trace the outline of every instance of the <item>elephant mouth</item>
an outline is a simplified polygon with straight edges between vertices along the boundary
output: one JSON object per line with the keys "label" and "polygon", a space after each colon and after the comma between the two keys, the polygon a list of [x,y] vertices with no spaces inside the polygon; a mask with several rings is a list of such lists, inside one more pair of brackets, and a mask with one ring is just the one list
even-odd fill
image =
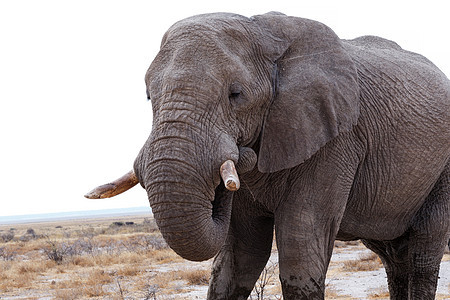
{"label": "elephant mouth", "polygon": [[227,220],[229,212],[228,212],[227,208],[232,206],[231,205],[233,197],[233,192],[227,189],[223,181],[222,181],[215,190],[214,200],[212,202],[212,214],[213,220],[217,223],[224,222]]}

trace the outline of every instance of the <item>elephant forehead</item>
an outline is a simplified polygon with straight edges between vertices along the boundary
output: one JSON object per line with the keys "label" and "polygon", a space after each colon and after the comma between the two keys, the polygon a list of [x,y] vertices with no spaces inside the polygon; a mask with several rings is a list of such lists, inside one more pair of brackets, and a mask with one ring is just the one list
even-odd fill
{"label": "elephant forehead", "polygon": [[174,44],[168,43],[160,52],[150,67],[146,75],[146,81],[150,89],[160,89],[162,85],[168,85],[173,87],[182,86],[191,83],[194,87],[199,85],[218,86],[226,85],[236,81],[246,84],[252,77],[252,71],[254,67],[246,57],[237,53],[236,48],[232,49],[221,43],[212,43],[198,38],[194,38],[185,42],[180,45],[180,41],[176,41]]}
{"label": "elephant forehead", "polygon": [[174,35],[178,32],[189,31],[206,31],[220,33],[227,29],[231,28],[235,28],[243,25],[252,23],[250,19],[240,15],[227,13],[214,13],[212,14],[205,14],[193,16],[182,20],[176,23],[170,27],[166,34],[167,39],[172,35]]}
{"label": "elephant forehead", "polygon": [[208,50],[217,49],[222,49],[225,53],[231,50],[235,51],[227,54],[240,55],[245,53],[236,53],[236,51],[247,50],[241,46],[248,46],[256,41],[254,34],[256,31],[252,29],[253,23],[247,18],[238,15],[228,14],[209,14],[205,15],[194,16],[176,23],[167,31],[162,41],[161,48],[167,47],[165,46],[180,48],[180,46],[189,46],[197,49],[200,45],[202,49]]}

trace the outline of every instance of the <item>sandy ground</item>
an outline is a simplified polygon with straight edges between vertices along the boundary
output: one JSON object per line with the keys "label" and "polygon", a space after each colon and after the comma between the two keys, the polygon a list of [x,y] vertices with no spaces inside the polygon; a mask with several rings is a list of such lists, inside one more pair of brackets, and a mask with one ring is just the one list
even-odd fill
{"label": "sandy ground", "polygon": [[[342,272],[342,266],[346,261],[357,260],[371,253],[372,252],[361,244],[352,246],[345,246],[341,248],[335,248],[330,264],[326,281],[326,289],[333,291],[331,296],[326,297],[326,299],[349,299],[353,300],[376,299],[389,299],[386,274],[384,268],[372,271]],[[439,279],[436,299],[450,299],[450,253],[446,255],[441,263]],[[207,287],[198,287],[190,292],[176,295],[183,299],[206,299]],[[279,294],[272,294],[270,285],[264,299],[280,299]],[[274,251],[271,256],[268,264],[276,264],[278,260],[276,251]],[[203,263],[205,267],[209,267],[210,262]],[[251,299],[258,299],[253,292]]]}
{"label": "sandy ground", "polygon": [[[330,264],[326,281],[326,289],[333,291],[325,299],[349,299],[353,300],[376,299],[389,299],[386,274],[383,267],[373,271],[342,272],[342,266],[345,262],[357,260],[371,253],[369,249],[365,248],[361,243],[357,245],[349,245],[339,248],[335,248]],[[440,271],[440,278],[438,284],[437,295],[436,299],[450,299],[450,254],[446,254],[441,264]],[[192,291],[169,296],[164,296],[156,299],[206,299],[207,287],[200,287],[196,286]],[[188,263],[166,266],[158,270],[161,272],[172,270],[179,268],[199,267],[210,268],[211,261],[200,263]],[[266,294],[264,299],[280,299],[279,284],[278,282],[270,284],[266,287]],[[274,250],[269,261],[268,265],[277,263],[278,259],[276,250]],[[251,299],[259,299],[253,291]],[[275,274],[274,281],[276,281],[278,274]],[[277,289],[274,285],[278,285]]]}
{"label": "sandy ground", "polygon": [[[327,289],[331,287],[338,291],[340,295],[348,295],[350,299],[369,299],[370,295],[378,294],[382,295],[388,293],[386,274],[384,268],[373,271],[362,271],[350,273],[341,273],[336,275],[328,276],[326,281]],[[371,251],[361,246],[357,246],[353,247],[345,248],[341,252],[333,254],[329,273],[341,263],[348,260],[355,260],[366,254],[372,253]],[[437,293],[441,298],[439,299],[450,299],[450,260],[441,262],[439,279]],[[449,260],[450,256],[448,253],[445,258]],[[376,298],[379,299],[390,299],[387,297],[383,298]],[[334,263],[339,263],[336,265],[332,264]]]}

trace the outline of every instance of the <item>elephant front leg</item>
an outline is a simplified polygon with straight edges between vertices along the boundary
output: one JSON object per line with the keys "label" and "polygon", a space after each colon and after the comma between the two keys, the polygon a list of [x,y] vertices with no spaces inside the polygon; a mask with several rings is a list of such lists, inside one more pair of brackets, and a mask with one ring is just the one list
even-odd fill
{"label": "elephant front leg", "polygon": [[214,261],[208,293],[208,299],[247,299],[266,264],[270,256],[271,252],[273,237],[273,217],[269,215],[264,215],[256,203],[251,203],[244,200],[242,197],[233,200],[233,209],[229,235],[225,244],[217,256]]}
{"label": "elephant front leg", "polygon": [[284,299],[288,300],[295,299],[324,299],[325,291],[325,280],[327,269],[331,256],[338,225],[337,220],[332,218],[328,219],[321,218],[316,212],[311,211],[306,208],[293,207],[285,204],[280,214],[275,216],[275,226],[277,245],[279,253],[279,257],[280,279],[282,287]]}

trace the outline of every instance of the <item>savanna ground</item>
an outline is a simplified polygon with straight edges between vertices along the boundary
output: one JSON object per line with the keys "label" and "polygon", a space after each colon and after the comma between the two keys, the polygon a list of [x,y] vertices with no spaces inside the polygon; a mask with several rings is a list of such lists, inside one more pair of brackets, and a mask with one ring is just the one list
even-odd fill
{"label": "savanna ground", "polygon": [[[136,216],[95,219],[8,225],[0,225],[0,299],[205,299],[212,260],[200,263],[186,262],[167,247],[151,217]],[[327,276],[326,287],[326,299],[388,299],[386,279],[380,259],[358,242],[336,242],[333,256]],[[282,299],[278,278],[277,251],[275,245],[271,258],[255,287],[250,299]],[[446,253],[442,263],[437,299],[449,299],[450,291],[450,254]]]}

